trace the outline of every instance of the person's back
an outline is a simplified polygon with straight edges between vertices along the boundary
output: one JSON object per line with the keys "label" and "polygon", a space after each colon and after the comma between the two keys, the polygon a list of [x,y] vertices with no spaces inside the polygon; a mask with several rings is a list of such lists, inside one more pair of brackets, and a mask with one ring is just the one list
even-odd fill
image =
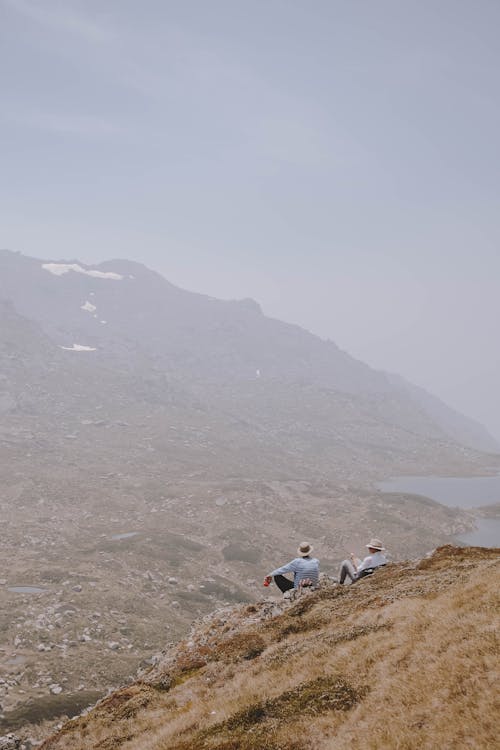
{"label": "person's back", "polygon": [[319,582],[319,562],[318,558],[306,557],[295,558],[290,565],[292,565],[291,569],[294,573],[294,588],[298,588],[301,586],[301,582],[308,580],[312,582],[308,585],[317,586]]}
{"label": "person's back", "polygon": [[[265,578],[266,586],[273,579],[280,590],[284,593],[291,589],[298,589],[305,585],[316,587],[319,582],[319,559],[310,557],[310,553],[314,550],[308,542],[302,542],[297,551],[300,557],[295,558],[288,563],[275,570]],[[285,577],[285,573],[293,573],[293,583]]]}

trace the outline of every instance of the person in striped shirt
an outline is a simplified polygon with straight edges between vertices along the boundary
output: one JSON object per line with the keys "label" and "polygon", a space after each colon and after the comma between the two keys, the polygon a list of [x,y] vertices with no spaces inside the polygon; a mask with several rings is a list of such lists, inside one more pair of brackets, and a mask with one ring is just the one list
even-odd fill
{"label": "person in striped shirt", "polygon": [[[297,590],[303,586],[316,587],[319,581],[319,560],[311,556],[314,548],[307,542],[302,542],[297,550],[298,556],[286,564],[274,570],[266,576],[265,580],[268,584],[273,580],[283,594],[292,589]],[[293,581],[285,575],[290,573],[293,573]]]}

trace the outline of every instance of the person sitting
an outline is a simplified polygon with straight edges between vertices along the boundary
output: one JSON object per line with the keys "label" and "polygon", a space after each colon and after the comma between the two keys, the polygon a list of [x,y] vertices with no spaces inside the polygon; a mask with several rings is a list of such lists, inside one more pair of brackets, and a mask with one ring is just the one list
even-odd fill
{"label": "person sitting", "polygon": [[[295,558],[288,563],[276,569],[264,578],[267,585],[273,580],[283,594],[292,589],[296,590],[306,587],[317,587],[319,580],[319,560],[312,557],[313,547],[307,542],[302,542],[297,551],[299,557]],[[286,573],[293,573],[293,581],[286,577]]]}
{"label": "person sitting", "polygon": [[385,550],[381,541],[373,537],[366,546],[370,554],[361,561],[351,553],[350,558],[343,561],[341,565],[339,576],[339,583],[344,584],[346,577],[350,578],[351,583],[373,573],[379,567],[384,566],[387,562],[387,558],[383,553]]}

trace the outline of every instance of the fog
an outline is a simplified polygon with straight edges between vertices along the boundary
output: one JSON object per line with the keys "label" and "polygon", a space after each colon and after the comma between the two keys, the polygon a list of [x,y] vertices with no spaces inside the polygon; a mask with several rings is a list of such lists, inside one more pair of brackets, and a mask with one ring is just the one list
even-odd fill
{"label": "fog", "polygon": [[499,4],[491,1],[355,2],[236,2],[88,1],[0,0],[2,179],[0,183],[0,246],[38,257],[96,262],[117,257],[141,261],[182,287],[223,298],[255,297],[266,314],[299,324],[335,343],[375,367],[399,373],[481,422],[500,440],[498,322],[500,318],[499,185]]}

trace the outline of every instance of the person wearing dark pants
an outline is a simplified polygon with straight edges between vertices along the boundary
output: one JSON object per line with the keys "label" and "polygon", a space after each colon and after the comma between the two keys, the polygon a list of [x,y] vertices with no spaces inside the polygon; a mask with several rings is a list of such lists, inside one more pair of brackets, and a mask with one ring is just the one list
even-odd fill
{"label": "person wearing dark pants", "polygon": [[273,577],[275,583],[278,587],[282,593],[283,593],[294,588],[294,584],[293,581],[280,574],[278,574]]}
{"label": "person wearing dark pants", "polygon": [[[273,580],[283,594],[292,589],[298,589],[305,586],[317,587],[319,580],[319,560],[310,556],[314,548],[307,542],[302,542],[297,551],[299,556],[295,558],[288,563],[276,569],[266,576],[265,580],[268,584]],[[289,579],[284,575],[287,573],[293,573],[293,581]]]}

